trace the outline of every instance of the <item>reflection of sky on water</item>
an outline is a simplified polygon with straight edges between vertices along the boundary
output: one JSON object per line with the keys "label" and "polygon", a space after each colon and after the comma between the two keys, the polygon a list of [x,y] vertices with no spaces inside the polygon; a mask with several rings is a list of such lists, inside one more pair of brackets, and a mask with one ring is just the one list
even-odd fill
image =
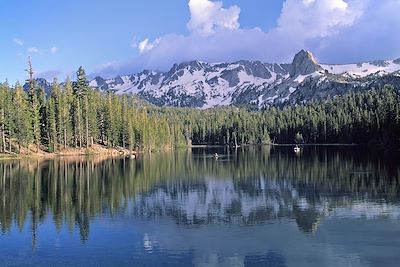
{"label": "reflection of sky on water", "polygon": [[[185,185],[183,181],[178,181],[153,190],[136,198],[132,203],[131,209],[137,214],[145,218],[164,216],[172,218],[179,224],[200,224],[221,223],[254,224],[283,218],[296,219],[299,224],[308,222],[301,221],[302,217],[307,217],[308,221],[319,223],[321,219],[329,217],[354,219],[358,218],[369,219],[382,218],[396,220],[400,220],[400,208],[398,204],[389,203],[362,198],[337,195],[338,196],[324,195],[323,190],[315,189],[308,189],[307,196],[303,196],[292,184],[284,181],[280,183],[262,177],[253,180],[249,183],[237,183],[233,180],[208,177],[204,179],[204,183]],[[307,231],[307,225],[298,225],[302,229]],[[319,195],[313,198],[316,194],[312,194],[313,190]],[[308,229],[312,231],[316,229]]]}
{"label": "reflection of sky on water", "polygon": [[[226,224],[226,223],[196,226],[178,224],[169,218],[140,219],[135,216],[123,214],[110,218],[105,216],[92,222],[90,239],[83,245],[77,232],[70,233],[64,226],[60,231],[56,231],[52,222],[48,220],[41,225],[36,252],[18,242],[12,247],[8,247],[9,263],[24,266],[24,258],[45,256],[45,260],[35,260],[31,262],[51,266],[61,260],[70,266],[78,259],[85,266],[111,266],[130,266],[129,262],[134,262],[141,266],[186,266],[190,265],[201,266],[396,266],[393,260],[398,256],[400,241],[389,237],[400,233],[400,227],[397,221],[378,219],[371,220],[351,219],[326,219],[314,234],[308,235],[300,231],[293,220],[285,219],[264,224],[248,225]],[[53,246],[56,241],[63,247],[61,256]],[[8,259],[4,256],[7,251],[2,247],[0,262]],[[26,231],[25,241],[30,242],[29,231]],[[16,238],[20,233],[13,233],[8,239]],[[0,244],[7,241],[0,237]],[[271,265],[259,265],[264,261]],[[103,261],[104,265],[98,263]]]}
{"label": "reflection of sky on water", "polygon": [[0,218],[2,233],[0,237],[0,266],[76,266],[77,261],[84,266],[304,266],[396,266],[400,259],[400,213],[398,186],[398,165],[387,165],[380,160],[359,158],[359,154],[340,151],[333,153],[315,151],[309,154],[305,148],[300,158],[286,151],[244,151],[226,156],[230,161],[218,160],[208,156],[215,152],[208,152],[203,155],[178,153],[171,157],[155,154],[148,159],[69,163],[64,165],[51,161],[40,167],[28,173],[17,164],[4,168],[9,177],[0,181],[0,189],[4,192],[14,189],[0,199]]}
{"label": "reflection of sky on water", "polygon": [[[247,226],[216,224],[197,227],[190,227],[186,225],[179,225],[168,219],[157,219],[153,220],[146,220],[132,224],[132,220],[127,220],[127,224],[143,233],[144,238],[142,245],[148,254],[173,254],[177,256],[191,254],[192,260],[200,266],[227,266],[232,265],[232,259],[235,259],[236,266],[243,266],[247,259],[261,257],[273,251],[273,255],[277,257],[280,263],[284,263],[290,266],[338,266],[338,264],[348,266],[365,266],[374,261],[379,262],[382,254],[388,256],[387,262],[397,256],[399,241],[380,240],[383,233],[382,228],[388,228],[391,233],[399,233],[399,225],[386,220],[374,220],[371,225],[365,221],[359,220],[327,220],[314,235],[304,235],[297,227],[293,221],[287,220],[265,224]],[[371,235],[365,235],[365,231],[371,231]],[[213,265],[217,258],[219,265]],[[153,245],[149,253],[149,243]],[[377,233],[376,229],[380,229]]]}
{"label": "reflection of sky on water", "polygon": [[[324,196],[323,192],[319,192],[318,201],[299,195],[298,191],[288,183],[269,182],[266,178],[257,179],[251,186],[246,185],[247,191],[232,180],[222,179],[214,179],[208,176],[202,184],[181,187],[179,183],[156,189],[135,199],[129,209],[133,212],[132,216],[139,216],[147,222],[139,228],[146,230],[144,245],[145,249],[150,244],[155,244],[166,251],[192,251],[195,263],[200,266],[261,266],[254,263],[267,262],[274,266],[373,266],[382,262],[391,263],[392,259],[398,257],[400,241],[393,241],[389,234],[400,235],[400,207],[394,204],[354,198],[347,196]],[[384,259],[379,255],[386,255],[390,257]]]}

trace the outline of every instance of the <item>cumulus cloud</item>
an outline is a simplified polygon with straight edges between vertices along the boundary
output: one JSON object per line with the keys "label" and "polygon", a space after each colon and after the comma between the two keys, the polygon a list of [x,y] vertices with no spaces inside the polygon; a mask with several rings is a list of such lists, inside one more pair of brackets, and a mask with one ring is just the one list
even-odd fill
{"label": "cumulus cloud", "polygon": [[305,0],[301,1],[297,0],[287,0],[283,5],[281,15],[278,20],[278,26],[274,31],[285,35],[289,35],[297,37],[302,40],[319,37],[324,37],[336,34],[342,29],[353,25],[356,20],[363,14],[363,7],[362,2],[352,1],[348,3],[343,0]]}
{"label": "cumulus cloud", "polygon": [[40,50],[35,47],[31,47],[27,49],[27,52],[30,53],[38,53],[39,51]]}
{"label": "cumulus cloud", "polygon": [[13,41],[15,43],[20,46],[24,46],[22,45],[24,44],[22,40],[18,38],[14,38]]}
{"label": "cumulus cloud", "polygon": [[325,46],[328,39],[339,34],[349,28],[353,27],[360,19],[363,15],[369,0],[350,0],[346,1],[342,0],[286,0],[283,4],[282,10],[277,22],[277,27],[265,34],[277,57],[272,57],[271,60],[289,60],[298,50],[305,48],[317,53]]}
{"label": "cumulus cloud", "polygon": [[[228,8],[224,8],[222,2],[214,2],[207,0],[189,0],[188,6],[190,11],[190,19],[187,25],[188,30],[194,35],[200,35],[205,38],[206,37],[214,34],[218,31],[226,29],[233,30],[240,28],[239,20],[240,8],[236,6],[232,6]],[[169,35],[164,37],[155,39],[154,41],[151,41],[147,38],[137,44],[135,40],[133,47],[137,47],[140,53],[144,53],[151,50],[158,45],[165,39],[171,40],[173,35]]]}
{"label": "cumulus cloud", "polygon": [[58,50],[59,49],[55,46],[53,46],[53,48],[52,46],[50,50],[51,54],[55,54]]}
{"label": "cumulus cloud", "polygon": [[337,62],[341,63],[350,62],[357,62],[369,60],[384,59],[392,59],[400,57],[400,36],[399,32],[400,26],[400,16],[397,15],[400,8],[400,1],[396,0],[375,1],[371,0],[365,0],[364,3],[365,8],[363,13],[351,27],[347,27],[335,35],[319,39],[314,39],[309,42],[311,46],[316,47],[315,51],[325,62]]}
{"label": "cumulus cloud", "polygon": [[146,38],[137,45],[138,48],[140,53],[144,53],[151,50],[159,43],[160,39],[157,39],[153,42],[149,42],[151,41],[147,38]]}
{"label": "cumulus cloud", "polygon": [[119,63],[99,74],[106,76],[112,76],[118,74],[127,74],[146,69],[166,70],[176,63],[197,59],[211,62],[234,61],[243,59],[260,60],[266,62],[290,62],[296,52],[304,48],[313,51],[319,61],[333,63],[341,63],[381,58],[391,58],[400,56],[400,36],[397,32],[400,27],[400,16],[396,15],[400,7],[400,1],[396,0],[375,1],[375,0],[287,0],[283,3],[282,9],[275,28],[266,31],[259,28],[245,29],[241,28],[239,22],[240,8],[236,6],[224,7],[223,3],[206,0],[189,0],[190,21],[186,24],[189,31],[188,35],[171,34],[160,37],[152,41],[147,38],[138,44],[139,56],[129,62]]}
{"label": "cumulus cloud", "polygon": [[215,33],[216,30],[225,28],[233,30],[239,28],[240,25],[238,19],[239,21],[240,8],[237,6],[232,6],[226,9],[223,6],[222,2],[214,2],[207,0],[189,0],[189,8],[191,16],[187,26],[190,31],[206,35]]}
{"label": "cumulus cloud", "polygon": [[[194,59],[211,62],[232,61],[243,59],[258,59],[261,57],[268,57],[269,51],[263,49],[259,49],[255,52],[252,48],[256,47],[261,43],[267,42],[265,33],[258,29],[245,30],[239,29],[233,31],[225,29],[220,31],[216,34],[210,35],[206,37],[196,34],[187,36],[181,35],[171,34],[163,37],[154,42],[147,43],[152,49],[140,54],[134,61],[133,67],[135,66],[139,69],[153,69],[166,70],[171,67],[173,63],[179,63],[183,61],[189,61]],[[232,42],[233,39],[242,40],[239,42]]]}

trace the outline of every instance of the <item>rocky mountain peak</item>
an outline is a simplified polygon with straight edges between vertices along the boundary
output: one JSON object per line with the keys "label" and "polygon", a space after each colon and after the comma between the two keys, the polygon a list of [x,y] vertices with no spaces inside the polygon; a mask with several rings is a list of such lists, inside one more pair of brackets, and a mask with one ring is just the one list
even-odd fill
{"label": "rocky mountain peak", "polygon": [[189,70],[190,73],[192,73],[196,71],[199,71],[203,69],[207,69],[209,66],[205,63],[197,60],[194,60],[190,61],[184,62],[178,65],[177,69],[182,70]]}
{"label": "rocky mountain peak", "polygon": [[319,65],[311,52],[306,50],[302,50],[296,54],[293,60],[291,69],[290,74],[291,77],[294,77],[298,75],[307,75],[317,71],[322,70],[322,67]]}
{"label": "rocky mountain peak", "polygon": [[[105,79],[99,76],[90,81],[90,86],[100,90],[114,92],[118,94],[130,94],[139,96],[158,106],[172,106],[202,108],[208,108],[217,106],[236,105],[254,108],[261,108],[271,105],[280,105],[304,103],[308,101],[343,95],[349,92],[382,87],[387,83],[400,91],[400,60],[380,60],[364,62],[357,64],[318,64],[311,52],[303,50],[295,55],[293,62],[288,64],[268,63],[251,60],[243,60],[232,62],[209,63],[195,60],[173,65],[169,72],[161,72],[146,70],[136,74],[119,76],[109,79]],[[46,94],[50,93],[51,84],[43,79],[37,79],[37,84],[45,89]],[[28,89],[28,83],[23,88]]]}

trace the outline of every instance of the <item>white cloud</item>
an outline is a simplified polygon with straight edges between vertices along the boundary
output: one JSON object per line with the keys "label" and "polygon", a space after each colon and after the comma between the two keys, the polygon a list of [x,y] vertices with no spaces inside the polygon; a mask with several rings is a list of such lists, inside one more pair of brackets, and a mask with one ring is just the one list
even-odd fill
{"label": "white cloud", "polygon": [[400,16],[397,15],[400,8],[400,1],[396,0],[375,1],[373,0],[353,0],[348,4],[352,3],[364,6],[362,15],[357,19],[351,27],[343,28],[341,31],[334,35],[319,39],[315,38],[310,45],[316,47],[315,51],[327,62],[357,62],[369,60],[384,59],[392,59],[400,57],[400,36],[399,32],[400,26]]}
{"label": "white cloud", "polygon": [[27,52],[30,53],[38,53],[39,51],[40,50],[35,47],[31,47],[27,49]]}
{"label": "white cloud", "polygon": [[153,44],[149,43],[149,39],[147,37],[146,39],[139,43],[138,46],[139,52],[141,53],[151,50],[154,46]]}
{"label": "white cloud", "polygon": [[151,41],[147,38],[146,38],[137,45],[138,48],[140,53],[144,53],[149,51],[153,49],[155,46],[159,44],[160,40],[160,39],[157,38],[154,42],[149,42]]}
{"label": "white cloud", "polygon": [[187,35],[169,34],[158,38],[152,42],[148,38],[136,45],[140,52],[139,56],[130,62],[118,63],[101,74],[108,76],[119,74],[129,74],[146,68],[166,71],[175,63],[197,59],[211,62],[234,61],[242,59],[259,60],[266,62],[290,62],[296,52],[304,48],[313,51],[319,61],[333,63],[355,62],[382,58],[387,59],[400,57],[400,35],[398,31],[400,27],[400,17],[397,13],[400,8],[400,1],[396,0],[377,1],[373,0],[285,0],[275,28],[265,31],[259,28],[245,29],[239,27],[239,21],[240,9],[235,6],[224,8],[222,2],[212,2],[208,0],[189,0],[190,20],[187,25],[190,33]]}
{"label": "white cloud", "polygon": [[227,9],[223,8],[222,2],[214,2],[207,0],[189,0],[189,7],[191,16],[190,20],[187,25],[187,26],[190,31],[206,35],[215,33],[216,30],[221,29],[231,29],[231,30],[239,28],[240,25],[238,21],[240,12],[240,8],[237,6],[232,6]]}
{"label": "white cloud", "polygon": [[51,54],[55,54],[58,50],[59,49],[55,46],[53,46],[53,48],[52,46],[50,50]]}
{"label": "white cloud", "polygon": [[24,46],[22,45],[24,44],[22,40],[18,38],[14,38],[13,41],[15,43],[20,46]]}
{"label": "white cloud", "polygon": [[[213,34],[218,30],[229,29],[231,30],[238,29],[240,25],[238,21],[240,12],[240,7],[234,6],[227,8],[223,8],[222,2],[214,2],[207,0],[189,0],[190,20],[187,24],[188,30],[194,34],[199,34],[205,36]],[[152,42],[147,38],[138,43],[134,37],[131,43],[131,47],[138,48],[140,53],[144,53],[150,51],[162,41],[162,38],[158,38]]]}
{"label": "white cloud", "polygon": [[293,35],[303,40],[305,39],[319,37],[323,37],[335,34],[342,28],[352,26],[357,19],[363,14],[363,6],[355,1],[351,1],[348,3],[342,0],[286,0],[283,5],[282,11],[278,21],[278,27],[274,30],[282,34]]}
{"label": "white cloud", "polygon": [[236,6],[224,8],[222,2],[212,2],[208,0],[189,0],[190,20],[187,25],[191,33],[186,36],[172,34],[158,38],[155,42],[151,42],[147,39],[140,43],[138,47],[141,53],[147,52],[145,56],[140,57],[136,61],[147,68],[153,68],[171,66],[173,63],[196,59],[208,61],[231,61],[243,59],[251,59],[274,62],[290,61],[295,53],[304,48],[319,49],[319,47],[307,47],[310,40],[324,38],[338,34],[342,30],[353,25],[362,15],[364,7],[363,0],[350,0],[346,2],[342,0],[285,0],[276,28],[266,32],[258,28],[248,29],[239,28],[239,21],[240,9]]}
{"label": "white cloud", "polygon": [[23,53],[19,52],[18,54],[17,52],[17,56],[21,57],[22,55],[23,57]]}
{"label": "white cloud", "polygon": [[339,34],[343,31],[354,26],[355,23],[363,16],[366,5],[369,0],[348,0],[347,2],[343,0],[286,0],[283,5],[280,16],[277,21],[277,27],[265,34],[269,42],[265,44],[269,49],[275,53],[276,57],[272,57],[271,60],[290,60],[293,55],[301,49],[306,48],[316,53],[326,45],[325,40]]}

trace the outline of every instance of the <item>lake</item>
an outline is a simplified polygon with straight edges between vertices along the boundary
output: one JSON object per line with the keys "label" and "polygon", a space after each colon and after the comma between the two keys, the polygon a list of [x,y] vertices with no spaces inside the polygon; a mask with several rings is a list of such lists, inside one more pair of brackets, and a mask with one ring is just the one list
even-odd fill
{"label": "lake", "polygon": [[[223,147],[205,148],[141,155],[136,159],[125,158],[75,157],[51,160],[22,160],[0,161],[0,266],[398,266],[400,259],[400,159],[399,155],[352,146],[305,146],[299,154],[295,154],[292,147],[265,147],[229,149]],[[216,160],[214,153],[220,154]]]}

